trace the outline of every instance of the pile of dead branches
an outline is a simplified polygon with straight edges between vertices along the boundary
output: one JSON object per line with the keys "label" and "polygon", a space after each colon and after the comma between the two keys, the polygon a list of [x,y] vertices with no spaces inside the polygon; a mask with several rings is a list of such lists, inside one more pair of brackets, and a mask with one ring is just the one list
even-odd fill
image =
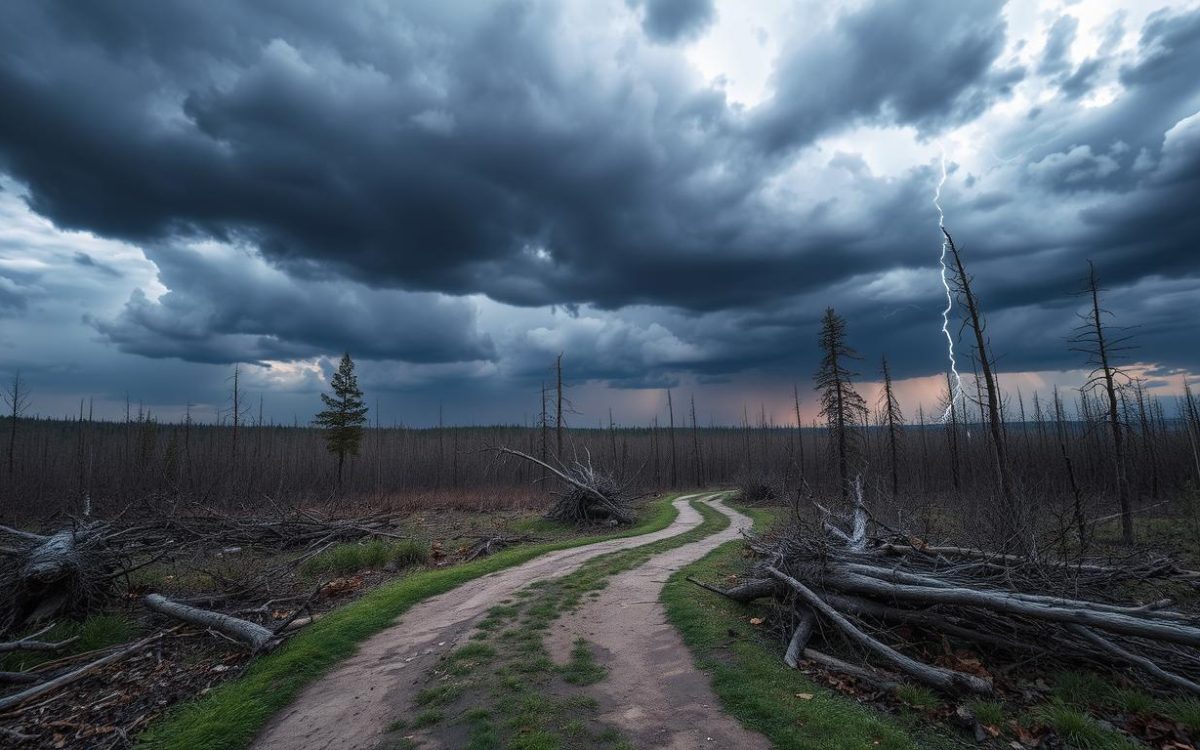
{"label": "pile of dead branches", "polygon": [[340,542],[355,541],[373,537],[403,539],[409,538],[397,532],[397,513],[378,513],[366,516],[345,518],[323,517],[303,509],[280,511],[275,517],[243,517],[221,513],[209,508],[197,508],[193,513],[165,518],[142,527],[143,533],[153,533],[163,540],[210,547],[256,547],[281,550],[307,550],[321,548]]}
{"label": "pile of dead branches", "polygon": [[[1110,671],[1125,670],[1147,686],[1200,693],[1200,616],[1174,609],[1172,600],[1130,601],[1123,591],[1142,590],[1151,577],[1175,586],[1191,586],[1197,574],[1180,570],[1164,560],[1127,561],[1120,565],[988,553],[979,549],[930,545],[898,533],[870,533],[875,526],[864,507],[859,486],[853,513],[842,518],[822,508],[824,517],[818,527],[795,521],[789,527],[749,541],[756,560],[746,581],[726,591],[701,584],[743,603],[768,596],[776,602],[777,622],[790,637],[785,659],[793,667],[803,658],[886,690],[894,688],[907,678],[947,692],[991,693],[997,665],[1037,662]],[[951,643],[962,644],[966,658],[946,658]],[[835,658],[826,648],[844,652]]]}
{"label": "pile of dead branches", "polygon": [[545,518],[563,523],[581,525],[606,523],[627,525],[634,523],[637,517],[631,505],[642,495],[634,495],[629,490],[629,484],[593,467],[590,454],[585,451],[585,458],[565,464],[556,461],[554,465],[517,450],[501,447],[492,450],[498,454],[516,457],[538,465],[555,476],[564,487],[555,493],[555,499]]}

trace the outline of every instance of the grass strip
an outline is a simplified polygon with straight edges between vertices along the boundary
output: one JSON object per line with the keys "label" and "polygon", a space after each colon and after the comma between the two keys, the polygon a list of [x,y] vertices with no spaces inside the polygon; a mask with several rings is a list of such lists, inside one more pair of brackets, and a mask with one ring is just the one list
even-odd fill
{"label": "grass strip", "polygon": [[254,661],[242,676],[221,685],[202,698],[176,707],[139,737],[138,747],[147,750],[234,750],[247,746],[273,714],[290,704],[302,688],[354,653],[358,643],[392,625],[398,616],[422,600],[450,590],[474,578],[521,564],[546,553],[611,539],[631,537],[663,530],[679,515],[669,496],[648,506],[647,517],[637,525],[622,532],[508,549],[489,557],[445,569],[418,572],[373,591],[356,602],[333,611],[275,651]]}
{"label": "grass strip", "polygon": [[[783,665],[779,645],[756,633],[748,619],[764,614],[766,609],[740,605],[715,595],[700,594],[695,586],[684,579],[689,576],[711,581],[744,570],[740,541],[732,541],[672,575],[661,594],[669,620],[679,631],[699,668],[711,674],[712,684],[725,709],[746,727],[764,735],[780,750],[857,750],[866,747],[888,750],[914,750],[931,747],[924,736],[919,743],[905,731],[866,707],[817,685],[804,675]],[[760,530],[774,521],[773,512],[758,508],[737,508],[755,520],[755,528]]]}
{"label": "grass strip", "polygon": [[[566,686],[584,687],[605,679],[608,671],[596,660],[590,643],[582,638],[575,640],[567,663],[560,665],[553,662],[545,640],[551,625],[564,614],[578,608],[608,585],[610,577],[638,567],[654,556],[724,530],[730,523],[729,517],[696,498],[690,505],[701,514],[701,523],[683,533],[634,548],[611,552],[586,561],[575,571],[561,578],[540,580],[517,592],[511,601],[491,608],[469,643],[448,654],[429,676],[432,687],[418,696],[418,707],[424,705],[419,698],[433,691],[451,691],[454,703],[437,703],[450,723],[471,725],[471,750],[576,750],[601,747],[617,750],[626,747],[618,730],[599,724],[595,700]],[[439,725],[449,736],[438,737],[441,744],[453,744],[453,726]],[[483,714],[506,718],[495,724],[477,719]],[[403,722],[397,733],[420,722]]]}

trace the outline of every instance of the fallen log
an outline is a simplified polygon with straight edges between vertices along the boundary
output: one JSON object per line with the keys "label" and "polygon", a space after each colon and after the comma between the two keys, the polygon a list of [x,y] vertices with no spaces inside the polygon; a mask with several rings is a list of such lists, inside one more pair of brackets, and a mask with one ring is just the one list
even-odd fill
{"label": "fallen log", "polygon": [[198,608],[172,601],[158,594],[148,594],[143,599],[143,604],[150,610],[168,617],[199,627],[215,631],[233,640],[248,646],[255,652],[268,650],[273,646],[276,636],[272,631],[260,625],[228,615]]}
{"label": "fallen log", "polygon": [[849,639],[901,671],[926,684],[950,692],[967,691],[986,695],[992,692],[992,685],[976,676],[924,664],[901,653],[865,633],[798,580],[768,564],[765,570],[792,588],[807,604],[846,635]]}
{"label": "fallen log", "polygon": [[14,641],[0,643],[0,653],[8,653],[18,651],[49,652],[54,652],[62,650],[78,640],[78,635],[56,642],[49,642],[34,640],[39,636],[43,635],[51,629],[54,625],[49,625],[34,633]]}
{"label": "fallen log", "polygon": [[785,653],[784,662],[790,667],[795,668],[813,633],[816,622],[816,618],[811,609],[805,608],[800,611],[799,620]]}
{"label": "fallen log", "polygon": [[879,671],[847,662],[820,651],[809,648],[805,648],[801,653],[804,659],[815,663],[830,670],[848,675],[868,684],[883,692],[895,692],[903,684],[885,676]]}
{"label": "fallen log", "polygon": [[73,683],[102,667],[125,658],[162,638],[165,633],[159,632],[64,674],[36,685],[25,690],[0,699],[0,712],[7,710],[28,700]]}
{"label": "fallen log", "polygon": [[1177,623],[1154,621],[1119,613],[1095,610],[1090,608],[1057,606],[1028,601],[1010,596],[1005,593],[956,587],[916,586],[890,583],[859,574],[847,572],[834,574],[823,579],[825,584],[838,590],[927,605],[948,604],[978,608],[1053,622],[1084,625],[1129,636],[1138,636],[1195,647],[1200,645],[1200,629]]}

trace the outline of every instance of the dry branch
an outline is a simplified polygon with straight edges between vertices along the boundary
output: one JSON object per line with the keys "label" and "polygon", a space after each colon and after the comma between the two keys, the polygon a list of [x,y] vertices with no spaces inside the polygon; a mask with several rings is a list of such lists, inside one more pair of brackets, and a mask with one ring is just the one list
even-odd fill
{"label": "dry branch", "polygon": [[[1126,560],[1122,565],[1093,561],[1070,562],[960,547],[919,545],[894,532],[881,536],[868,533],[870,518],[856,484],[851,512],[840,515],[825,509],[815,527],[795,519],[790,527],[750,540],[749,547],[758,558],[743,583],[726,590],[696,580],[696,584],[743,603],[762,598],[773,598],[779,611],[779,630],[792,633],[784,661],[793,666],[810,647],[813,616],[830,627],[823,633],[906,676],[945,691],[987,693],[992,688],[981,660],[968,659],[960,670],[926,664],[902,652],[906,645],[889,643],[899,625],[927,642],[945,647],[950,639],[990,655],[1029,653],[1067,668],[1120,664],[1133,666],[1145,681],[1200,694],[1200,616],[1169,609],[1172,601],[1129,602],[1114,598],[1113,592],[1149,577],[1191,584],[1191,574],[1162,559]],[[880,678],[869,671],[864,679],[879,684]]]}

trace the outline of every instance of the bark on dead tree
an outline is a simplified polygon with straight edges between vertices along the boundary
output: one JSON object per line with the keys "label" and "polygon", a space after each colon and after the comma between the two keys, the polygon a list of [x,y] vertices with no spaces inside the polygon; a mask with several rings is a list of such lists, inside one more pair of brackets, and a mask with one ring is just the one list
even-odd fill
{"label": "bark on dead tree", "polygon": [[210,629],[248,646],[256,653],[270,648],[275,638],[275,634],[263,626],[228,615],[198,608],[172,601],[158,594],[148,594],[143,599],[143,604],[150,610],[171,618],[202,628]]}

